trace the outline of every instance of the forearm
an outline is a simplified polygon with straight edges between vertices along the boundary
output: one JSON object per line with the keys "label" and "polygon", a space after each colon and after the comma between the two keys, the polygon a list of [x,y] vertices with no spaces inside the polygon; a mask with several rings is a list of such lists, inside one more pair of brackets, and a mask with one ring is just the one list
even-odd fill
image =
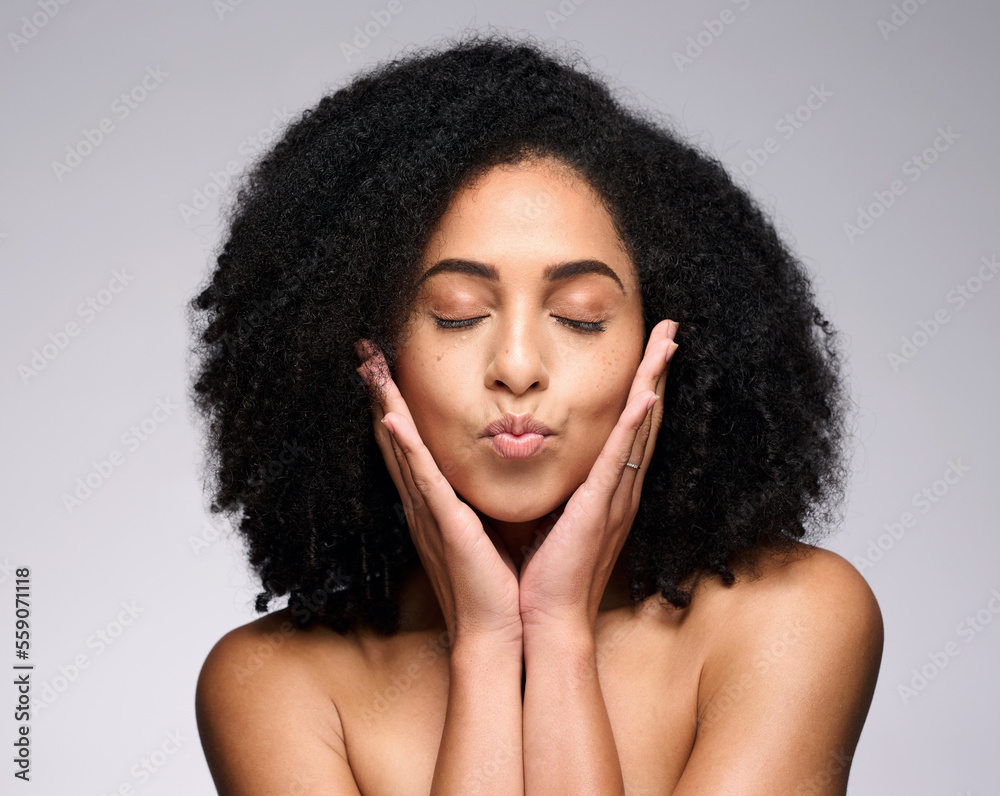
{"label": "forearm", "polygon": [[556,794],[598,794],[606,796],[624,794],[624,789],[620,763],[606,707],[597,676],[596,647],[592,633],[537,629],[532,633],[526,626],[524,638],[526,678],[523,714],[525,796],[548,796]]}
{"label": "forearm", "polygon": [[445,723],[431,790],[432,796],[451,794],[494,794],[498,796],[523,796],[524,790],[522,751],[521,644],[493,643],[481,640],[463,642],[458,638],[452,651],[450,666],[451,677]]}

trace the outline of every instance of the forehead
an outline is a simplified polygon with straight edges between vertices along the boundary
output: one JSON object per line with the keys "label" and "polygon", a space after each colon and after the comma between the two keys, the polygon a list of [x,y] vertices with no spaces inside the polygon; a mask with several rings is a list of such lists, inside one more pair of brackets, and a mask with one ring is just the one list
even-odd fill
{"label": "forehead", "polygon": [[569,262],[593,261],[606,264],[625,288],[636,285],[634,267],[600,196],[587,181],[567,165],[550,158],[535,158],[513,165],[497,166],[457,191],[430,238],[425,250],[421,274],[427,273],[443,260],[466,260],[490,264],[501,281],[507,276],[531,274],[540,279],[548,278],[552,266]]}

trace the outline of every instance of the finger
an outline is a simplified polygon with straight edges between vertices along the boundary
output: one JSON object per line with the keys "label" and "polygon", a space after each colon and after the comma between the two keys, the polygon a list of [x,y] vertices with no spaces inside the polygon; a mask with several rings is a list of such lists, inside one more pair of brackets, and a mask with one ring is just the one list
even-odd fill
{"label": "finger", "polygon": [[[661,407],[654,410],[654,419],[651,425],[654,439],[662,414],[662,403],[665,393],[665,387],[670,361],[678,346],[673,340],[680,325],[675,321],[667,319],[660,322],[653,329],[643,358],[634,379],[630,396],[643,389],[649,389],[660,397]],[[645,442],[631,461],[637,463],[644,458]],[[644,440],[649,438],[644,434]]]}
{"label": "finger", "polygon": [[388,428],[396,444],[400,448],[405,461],[408,486],[412,491],[411,497],[417,505],[426,503],[440,526],[448,525],[457,520],[465,505],[458,498],[454,490],[439,468],[411,420],[396,412],[388,412],[382,419],[382,424]]}
{"label": "finger", "polygon": [[[649,440],[655,437],[662,414],[662,405],[665,392],[666,374],[666,365],[677,346],[672,339],[677,327],[674,321],[666,320],[660,322],[654,329],[647,344],[646,350],[632,383],[629,397],[631,401],[639,392],[650,391],[657,396],[661,407],[654,407],[648,422],[639,427],[629,452],[628,463],[637,464],[642,468],[648,461],[646,454]],[[624,462],[622,468],[633,471],[633,475],[637,474],[636,468],[626,466]]]}
{"label": "finger", "polygon": [[413,510],[421,507],[422,501],[414,500],[414,495],[419,493],[413,482],[405,456],[388,428],[381,422],[385,414],[379,403],[373,403],[373,423],[375,427],[375,433],[391,476],[403,501],[405,510]]}
{"label": "finger", "polygon": [[629,505],[638,505],[645,474],[651,460],[663,414],[663,403],[669,363],[678,347],[673,340],[679,327],[677,322],[668,319],[657,324],[651,333],[644,357],[637,371],[632,390],[651,389],[657,397],[658,406],[654,404],[638,428],[629,452],[628,462],[623,466],[622,483],[631,487],[627,494],[621,486],[616,492],[617,499],[615,509],[624,510],[623,502],[626,494]]}
{"label": "finger", "polygon": [[639,465],[638,469],[629,467],[634,473],[632,484],[631,501],[633,505],[638,505],[645,476],[648,471],[654,452],[665,411],[664,403],[665,387],[670,363],[678,347],[671,339],[666,355],[666,363],[656,385],[656,393],[658,397],[657,405],[653,406],[648,418],[643,424],[632,451],[630,461]]}
{"label": "finger", "polygon": [[[649,437],[652,424],[651,415],[656,403],[662,403],[665,386],[664,368],[678,324],[666,319],[655,326],[647,343],[646,351],[634,378],[626,404],[617,424],[612,431],[579,494],[579,500],[571,499],[558,516],[553,517],[549,527],[557,523],[566,510],[570,511],[572,522],[583,510],[591,520],[594,513],[594,500],[603,505],[605,517],[620,514],[622,501],[633,501],[631,485],[635,482],[635,468],[625,466],[636,459],[631,458],[633,450],[642,451]],[[624,471],[634,471],[626,488],[622,489]],[[591,522],[582,522],[581,528],[604,526]],[[619,550],[624,539],[615,540]]]}
{"label": "finger", "polygon": [[[376,429],[377,438],[386,440],[384,450],[391,449],[400,480],[394,480],[402,498],[409,501],[411,511],[428,511],[433,515],[435,525],[450,524],[461,516],[468,519],[462,510],[466,509],[422,440],[405,401],[393,379],[383,355],[376,345],[361,340],[357,348],[360,357],[369,354],[358,370],[367,383],[373,386],[373,404],[378,406]],[[392,474],[392,463],[386,462]],[[455,529],[460,534],[465,529]]]}
{"label": "finger", "polygon": [[387,466],[391,473],[394,468],[390,461],[392,458],[391,437],[380,422],[385,412],[381,402],[382,400],[373,383],[371,375],[365,372],[364,364],[355,370],[361,377],[365,383],[369,400],[373,432],[378,445],[386,459]]}
{"label": "finger", "polygon": [[591,483],[598,492],[606,510],[610,510],[625,470],[635,469],[626,467],[639,430],[648,414],[649,401],[656,395],[648,390],[644,390],[637,395],[629,399],[623,412],[598,457],[584,486],[589,491]]}
{"label": "finger", "polygon": [[636,430],[632,443],[628,451],[628,461],[623,466],[622,478],[612,502],[612,511],[615,515],[628,513],[633,505],[637,506],[647,463],[644,453],[648,448],[654,424],[654,416],[662,402],[662,395],[656,394],[655,402],[651,404]]}
{"label": "finger", "polygon": [[390,370],[380,349],[376,346],[367,341],[359,341],[358,347],[364,350],[364,342],[372,353],[365,359],[357,370],[362,377],[371,388],[381,404],[385,413],[396,412],[402,415],[413,425],[413,420],[406,403],[392,377]]}
{"label": "finger", "polygon": [[[627,511],[622,502],[631,500],[633,479],[625,480],[624,472],[635,469],[626,466],[634,443],[641,426],[650,413],[650,400],[659,400],[651,391],[644,391],[628,402],[585,482],[567,504],[563,513],[569,512],[568,520],[574,524],[580,519],[579,528],[592,528],[596,534],[603,535],[606,528],[613,526],[621,532],[613,541],[615,557],[620,550],[630,524],[617,522]],[[604,518],[601,522],[593,522],[594,515]]]}
{"label": "finger", "polygon": [[387,468],[404,504],[404,510],[418,508],[422,505],[422,499],[413,499],[420,494],[414,483],[404,454],[386,427],[381,421],[388,411],[396,411],[413,423],[409,410],[390,373],[383,354],[373,343],[363,338],[355,344],[355,350],[364,361],[356,370],[369,387],[372,409],[373,429]]}
{"label": "finger", "polygon": [[[371,345],[372,354],[361,366],[368,378],[381,388],[380,401],[384,416],[393,413],[402,415],[416,439],[415,446],[424,450],[433,463],[430,452],[423,443],[406,402],[391,375],[383,354],[376,346]],[[400,447],[397,439],[392,439],[393,447],[403,480],[417,508],[423,503],[422,492],[414,478],[412,463]],[[446,480],[439,466],[434,462],[434,475]],[[454,491],[448,483],[449,491],[454,496]],[[392,425],[397,428],[397,424]]]}
{"label": "finger", "polygon": [[365,361],[373,355],[377,347],[372,342],[366,338],[361,338],[357,341],[356,341],[354,346],[356,354],[361,362]]}
{"label": "finger", "polygon": [[632,383],[629,395],[629,400],[643,390],[650,390],[655,392],[662,372],[667,353],[678,325],[674,320],[662,320],[654,326]]}
{"label": "finger", "polygon": [[673,340],[668,338],[663,362],[656,382],[653,386],[653,390],[658,397],[659,406],[654,406],[653,410],[637,436],[630,461],[640,465],[640,469],[644,471],[651,458],[659,428],[662,423],[664,409],[663,404],[669,367],[678,346]]}

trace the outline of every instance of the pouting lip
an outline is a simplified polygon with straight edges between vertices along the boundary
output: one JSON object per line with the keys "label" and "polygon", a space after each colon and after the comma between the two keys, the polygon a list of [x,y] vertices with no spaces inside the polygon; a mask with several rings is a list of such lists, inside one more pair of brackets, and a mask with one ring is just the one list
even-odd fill
{"label": "pouting lip", "polygon": [[539,421],[529,413],[516,415],[508,411],[504,413],[503,417],[490,423],[484,431],[484,436],[492,436],[505,432],[517,435],[528,433],[533,433],[545,435],[551,435],[552,431],[543,423]]}

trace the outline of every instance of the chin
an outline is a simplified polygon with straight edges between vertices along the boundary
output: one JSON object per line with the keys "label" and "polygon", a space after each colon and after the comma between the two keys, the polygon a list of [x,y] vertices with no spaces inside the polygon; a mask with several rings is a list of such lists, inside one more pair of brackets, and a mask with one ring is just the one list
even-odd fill
{"label": "chin", "polygon": [[456,492],[461,499],[481,514],[496,521],[508,523],[517,523],[533,521],[541,518],[557,508],[568,499],[568,495],[564,497],[556,494],[540,494],[536,491],[532,494],[518,494],[509,490],[493,488],[486,490],[470,489],[465,493]]}

